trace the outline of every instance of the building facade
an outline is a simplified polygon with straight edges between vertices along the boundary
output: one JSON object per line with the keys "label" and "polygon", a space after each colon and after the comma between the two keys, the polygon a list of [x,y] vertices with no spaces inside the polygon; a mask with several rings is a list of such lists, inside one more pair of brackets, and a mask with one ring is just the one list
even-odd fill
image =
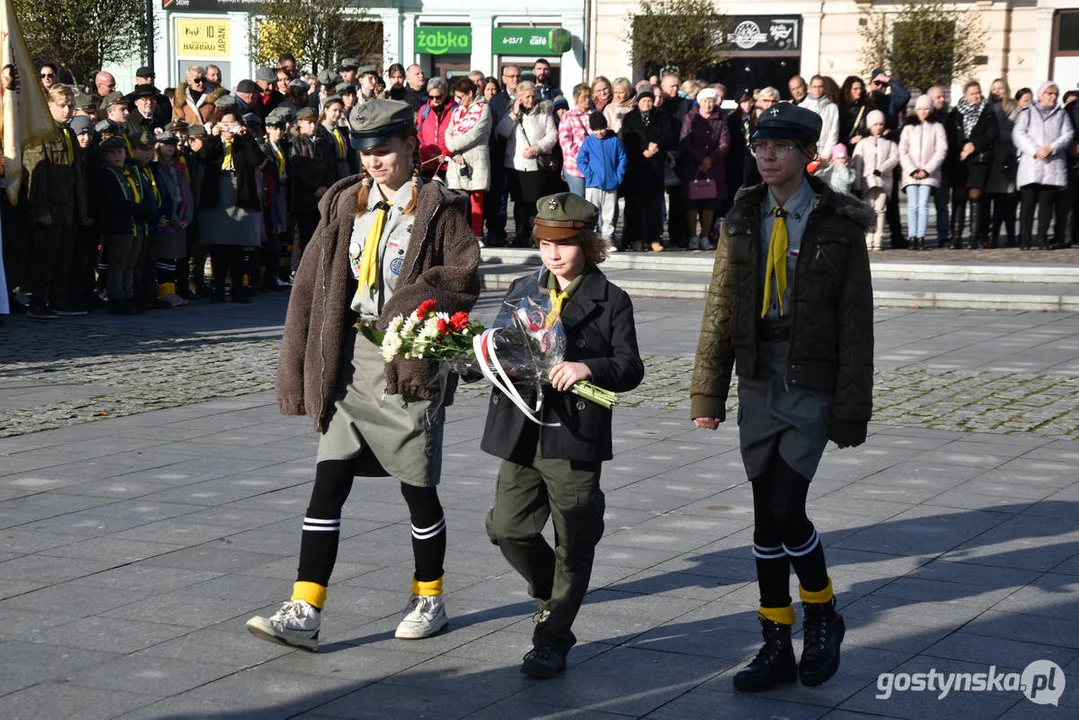
{"label": "building facade", "polygon": [[[586,0],[552,0],[534,4],[496,0],[375,0],[363,3],[364,20],[381,24],[383,37],[382,50],[378,63],[383,71],[392,63],[421,64],[428,76],[456,77],[473,69],[498,76],[500,68],[509,63],[521,63],[527,71],[539,56],[551,62],[553,79],[569,87],[585,79]],[[158,87],[171,87],[184,78],[186,67],[192,63],[218,65],[222,70],[224,86],[231,88],[241,79],[253,77],[255,66],[248,54],[248,29],[257,18],[258,0],[155,0],[155,24],[158,29],[154,58]],[[121,87],[131,87],[138,60],[112,68]]]}
{"label": "building facade", "polygon": [[[715,5],[732,20],[734,56],[717,77],[732,91],[774,85],[786,94],[786,80],[795,75],[829,74],[840,82],[848,75],[863,75],[859,29],[863,10],[898,12],[901,3],[890,0],[771,0],[763,2],[722,1]],[[1024,86],[1033,88],[1050,76],[1060,84],[1062,92],[1079,86],[1079,3],[1075,0],[957,0],[956,7],[977,11],[989,32],[984,60],[973,76],[985,84],[998,77],[1006,77],[1013,90]],[[590,9],[587,65],[592,75],[639,77],[631,63],[627,36],[637,2],[622,0],[593,0]],[[960,90],[961,80],[952,92]]]}

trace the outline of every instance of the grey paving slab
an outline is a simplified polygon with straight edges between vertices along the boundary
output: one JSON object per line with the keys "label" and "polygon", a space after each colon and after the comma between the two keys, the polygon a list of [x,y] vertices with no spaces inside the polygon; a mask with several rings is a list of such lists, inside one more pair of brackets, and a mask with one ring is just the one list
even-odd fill
{"label": "grey paving slab", "polygon": [[44,682],[34,686],[0,697],[0,716],[8,720],[40,720],[44,718],[70,718],[74,720],[109,720],[128,711],[148,705],[158,699],[153,696],[72,686],[64,683]]}

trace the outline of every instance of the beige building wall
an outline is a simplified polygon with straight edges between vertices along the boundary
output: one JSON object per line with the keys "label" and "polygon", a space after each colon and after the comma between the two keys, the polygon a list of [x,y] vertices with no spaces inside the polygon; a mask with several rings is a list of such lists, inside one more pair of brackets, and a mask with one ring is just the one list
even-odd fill
{"label": "beige building wall", "polygon": [[[985,52],[989,63],[978,68],[973,77],[985,84],[1000,76],[1006,76],[1013,91],[1023,86],[1034,87],[1048,77],[1053,10],[1079,6],[1077,0],[996,0],[959,0],[958,5],[979,13],[983,24],[989,31]],[[860,58],[859,18],[863,8],[873,8],[873,1],[821,0],[814,2],[770,0],[766,2],[717,2],[717,8],[730,15],[801,15],[804,23],[801,63],[802,73],[808,76],[815,72],[833,76],[840,84],[847,75],[864,75],[866,70]],[[624,0],[593,0],[587,63],[589,78],[601,74],[611,78],[625,76],[634,79],[625,36],[629,27],[628,17],[640,4]],[[876,10],[896,7],[878,3]],[[961,79],[952,92],[960,92]],[[814,28],[820,27],[815,37],[811,37]]]}

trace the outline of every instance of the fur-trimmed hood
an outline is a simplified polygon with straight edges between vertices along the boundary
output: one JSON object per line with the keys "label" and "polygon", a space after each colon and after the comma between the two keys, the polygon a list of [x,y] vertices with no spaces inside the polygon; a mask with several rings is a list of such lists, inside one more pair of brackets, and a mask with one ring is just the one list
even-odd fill
{"label": "fur-trimmed hood", "polygon": [[[187,103],[187,95],[186,93],[188,86],[186,81],[182,81],[177,86],[173,95],[173,107],[182,110]],[[218,87],[207,93],[203,93],[197,105],[213,104],[219,98],[228,93],[223,87]]]}
{"label": "fur-trimmed hood", "polygon": [[[854,222],[867,231],[874,229],[876,224],[876,214],[869,206],[853,196],[837,193],[826,184],[816,177],[809,176],[808,180],[813,191],[821,196],[820,205],[831,209],[838,215]],[[758,206],[764,199],[767,188],[767,184],[761,183],[753,186],[744,186],[736,193],[733,204],[737,206],[747,203]]]}

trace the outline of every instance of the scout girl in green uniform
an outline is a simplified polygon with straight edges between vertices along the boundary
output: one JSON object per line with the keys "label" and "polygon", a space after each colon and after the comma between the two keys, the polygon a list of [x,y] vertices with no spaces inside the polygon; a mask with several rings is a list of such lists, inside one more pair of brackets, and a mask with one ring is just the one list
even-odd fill
{"label": "scout girl in green uniform", "polygon": [[[513,567],[527,580],[530,594],[538,601],[537,623],[533,635],[533,649],[527,653],[520,671],[534,678],[551,678],[566,667],[566,656],[577,640],[570,629],[588,588],[595,547],[603,534],[604,495],[599,486],[602,461],[612,459],[611,410],[569,393],[575,382],[587,380],[614,392],[627,392],[640,384],[644,370],[637,346],[632,304],[627,294],[608,280],[596,266],[603,258],[603,244],[594,231],[599,209],[570,192],[540,198],[533,236],[539,247],[545,269],[515,281],[505,297],[518,298],[549,292],[567,334],[565,361],[551,370],[551,384],[543,389],[542,421],[557,427],[540,426],[527,419],[500,391],[492,394],[481,449],[503,459],[498,476],[495,503],[487,518],[487,533]],[[548,517],[554,522],[556,547],[553,551],[541,534]]]}
{"label": "scout girl in green uniform", "polygon": [[[799,678],[804,686],[820,685],[837,672],[845,626],[836,606],[819,535],[806,514],[807,491],[829,438],[842,448],[864,443],[872,408],[873,350],[872,293],[865,233],[875,220],[872,210],[805,175],[804,167],[815,155],[822,122],[817,113],[785,103],[764,112],[750,145],[764,184],[740,190],[724,221],[719,249],[708,295],[691,387],[691,416],[698,427],[714,429],[723,421],[733,368],[739,375],[739,427],[742,456],[754,497],[754,549],[761,600],[759,617],[766,643],[753,661],[733,678],[737,690],[759,692]],[[790,566],[797,573],[803,609],[803,650],[800,664],[795,664],[790,634],[795,617],[789,592]]]}
{"label": "scout girl in green uniform", "polygon": [[291,597],[272,617],[251,617],[246,628],[259,638],[312,650],[317,649],[321,615],[337,553],[343,507],[356,475],[397,477],[410,512],[415,563],[409,609],[395,632],[398,638],[424,638],[436,633],[448,624],[442,597],[446,525],[436,488],[440,478],[444,408],[454,392],[435,362],[397,357],[385,364],[378,347],[354,326],[358,323],[383,330],[395,316],[413,313],[423,300],[434,299],[440,311],[469,311],[478,296],[479,247],[465,217],[467,198],[450,192],[439,184],[420,185],[417,141],[411,108],[400,101],[374,100],[359,107],[351,118],[351,132],[362,155],[363,173],[336,183],[321,199],[322,220],[306,250],[294,282],[283,338],[276,388],[280,410],[286,414],[309,414],[321,433],[314,486],[304,521],[298,573]]}

